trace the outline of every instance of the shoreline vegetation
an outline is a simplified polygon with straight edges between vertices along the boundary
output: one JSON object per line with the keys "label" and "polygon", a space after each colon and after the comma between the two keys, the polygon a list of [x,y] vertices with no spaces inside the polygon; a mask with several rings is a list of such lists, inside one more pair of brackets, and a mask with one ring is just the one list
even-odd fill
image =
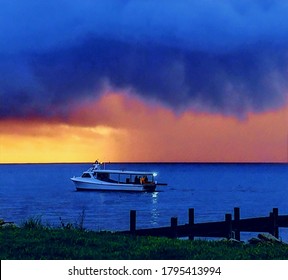
{"label": "shoreline vegetation", "polygon": [[2,227],[0,224],[0,242],[1,246],[0,255],[0,259],[33,260],[42,260],[40,259],[57,260],[105,259],[114,260],[183,260],[284,260],[288,259],[288,244],[280,242],[271,241],[267,242],[259,242],[256,244],[251,244],[226,240],[215,241],[201,240],[191,240],[172,239],[160,237],[140,237],[118,233],[108,232],[100,232],[88,231],[83,228],[83,219],[79,223],[75,225],[69,223],[65,224],[60,218],[61,226],[57,228],[43,225],[40,219],[30,219],[19,226],[7,223],[2,220]]}

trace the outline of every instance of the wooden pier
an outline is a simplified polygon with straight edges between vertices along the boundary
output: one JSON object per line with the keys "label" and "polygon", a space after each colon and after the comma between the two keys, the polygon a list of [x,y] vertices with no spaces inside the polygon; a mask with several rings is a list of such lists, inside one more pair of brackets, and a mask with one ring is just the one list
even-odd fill
{"label": "wooden pier", "polygon": [[195,223],[195,212],[193,207],[188,210],[188,223],[183,225],[178,225],[177,217],[172,217],[171,220],[170,226],[165,227],[141,229],[137,229],[136,224],[136,210],[130,210],[130,230],[122,233],[143,236],[153,236],[174,238],[183,237],[187,237],[192,240],[196,237],[206,237],[233,238],[240,241],[241,232],[256,232],[263,233],[263,232],[272,234],[274,237],[279,238],[279,227],[288,227],[288,215],[278,215],[278,208],[273,208],[272,212],[266,217],[248,218],[240,219],[240,208],[236,207],[234,209],[234,219],[232,219],[232,214],[225,214],[225,219],[222,221],[213,222]]}

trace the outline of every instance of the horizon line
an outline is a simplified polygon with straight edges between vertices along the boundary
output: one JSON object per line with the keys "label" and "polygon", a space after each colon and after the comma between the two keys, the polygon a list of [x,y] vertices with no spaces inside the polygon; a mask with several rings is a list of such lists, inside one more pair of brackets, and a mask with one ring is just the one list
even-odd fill
{"label": "horizon line", "polygon": [[[145,161],[109,161],[107,162],[102,162],[100,163],[111,164],[288,164],[288,162],[282,161],[265,161],[267,162],[259,161],[238,161],[240,162],[234,161],[233,162],[227,161],[209,161],[205,162],[201,161],[149,161],[151,162]],[[32,164],[92,164],[95,163],[90,161],[68,162],[62,161],[64,162],[0,162],[0,165],[16,165],[27,164],[25,165]]]}

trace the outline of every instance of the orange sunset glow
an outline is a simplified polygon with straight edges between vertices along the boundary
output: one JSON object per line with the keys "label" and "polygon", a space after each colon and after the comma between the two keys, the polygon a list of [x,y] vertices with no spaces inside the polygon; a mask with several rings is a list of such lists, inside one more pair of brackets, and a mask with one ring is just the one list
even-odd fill
{"label": "orange sunset glow", "polygon": [[287,162],[287,108],[259,114],[249,114],[247,118],[242,120],[215,114],[201,114],[190,112],[175,114],[169,109],[156,104],[152,105],[135,96],[125,93],[110,92],[103,95],[100,99],[92,101],[85,101],[81,104],[70,114],[66,123],[55,120],[45,121],[39,119],[5,120],[0,120],[0,163],[51,162],[91,162],[98,158],[102,161],[168,162],[174,161],[185,162]]}

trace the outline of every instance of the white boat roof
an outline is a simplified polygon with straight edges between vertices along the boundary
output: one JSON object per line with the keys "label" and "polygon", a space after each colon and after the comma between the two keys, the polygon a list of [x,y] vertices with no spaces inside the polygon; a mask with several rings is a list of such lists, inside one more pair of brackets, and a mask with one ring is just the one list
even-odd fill
{"label": "white boat roof", "polygon": [[153,175],[157,174],[157,172],[139,171],[134,171],[122,170],[118,170],[100,169],[94,169],[92,170],[88,170],[85,172],[84,173],[88,172],[89,173],[95,173],[93,172],[100,173],[118,174],[135,175]]}

